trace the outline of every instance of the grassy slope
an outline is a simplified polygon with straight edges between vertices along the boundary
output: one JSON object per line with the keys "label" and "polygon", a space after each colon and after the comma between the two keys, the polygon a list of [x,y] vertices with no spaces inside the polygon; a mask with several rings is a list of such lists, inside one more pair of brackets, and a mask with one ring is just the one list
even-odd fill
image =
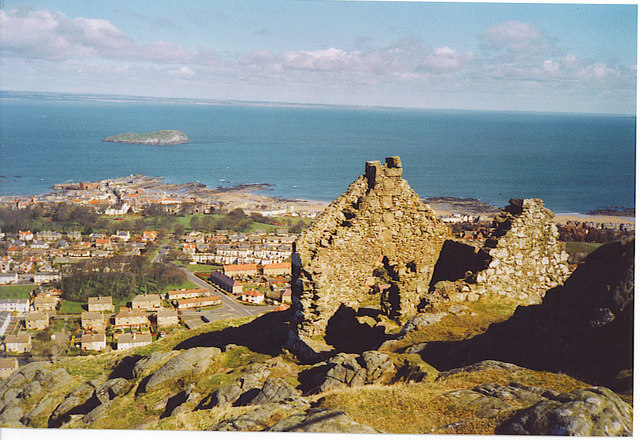
{"label": "grassy slope", "polygon": [[[518,382],[525,385],[543,387],[562,392],[589,386],[567,376],[524,369],[512,372],[493,370],[456,374],[437,380],[438,371],[421,360],[419,355],[399,354],[406,345],[428,340],[464,338],[481,331],[492,322],[504,319],[513,312],[513,305],[501,303],[473,304],[475,316],[450,316],[444,319],[428,333],[417,332],[391,349],[390,355],[398,367],[407,361],[426,374],[420,383],[402,381],[391,385],[374,385],[336,390],[306,397],[313,405],[345,411],[356,421],[383,432],[394,433],[425,433],[455,421],[466,420],[465,426],[454,433],[492,434],[494,430],[508,414],[504,412],[492,418],[478,418],[475,413],[455,399],[446,396],[448,392],[464,389],[468,390],[480,384],[493,382],[503,384]],[[204,430],[222,421],[251,411],[253,407],[216,408],[183,413],[160,419],[163,409],[162,402],[179,392],[188,382],[193,383],[202,398],[236,379],[247,366],[273,359],[269,355],[255,352],[244,346],[239,346],[219,355],[204,374],[180,380],[161,389],[135,396],[135,391],[140,380],[152,371],[147,372],[136,380],[132,389],[127,395],[117,398],[108,409],[108,417],[100,419],[89,428],[129,429]],[[180,329],[148,346],[124,351],[65,359],[59,362],[79,383],[98,378],[105,378],[123,357],[138,355],[144,356],[154,352],[169,352],[180,343],[195,336],[250,323],[252,317],[211,322],[195,330]],[[310,366],[298,365],[290,355],[282,353],[280,366],[272,370],[272,375],[283,378],[294,386],[298,385],[298,372]],[[289,415],[283,410],[274,415],[274,422]],[[87,427],[73,424],[68,427]]]}
{"label": "grassy slope", "polygon": [[583,253],[587,254],[592,252],[603,244],[599,243],[593,243],[571,242],[566,242],[565,246],[565,250],[569,253]]}
{"label": "grassy slope", "polygon": [[507,415],[485,419],[478,418],[472,411],[445,395],[449,392],[464,389],[470,389],[483,383],[498,383],[506,385],[514,381],[525,385],[545,387],[561,392],[587,387],[588,385],[567,376],[528,370],[519,370],[510,374],[496,369],[471,373],[460,373],[441,380],[433,380],[417,383],[398,383],[390,386],[374,385],[328,392],[319,397],[321,407],[341,409],[346,412],[356,421],[370,426],[379,431],[394,433],[425,433],[453,422],[463,420],[472,421],[468,428],[473,428],[473,434],[493,434],[495,428]]}

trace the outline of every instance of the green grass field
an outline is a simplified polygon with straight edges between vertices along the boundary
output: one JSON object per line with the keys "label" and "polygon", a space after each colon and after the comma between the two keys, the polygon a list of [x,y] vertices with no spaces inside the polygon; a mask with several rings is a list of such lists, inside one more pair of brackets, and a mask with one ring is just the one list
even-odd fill
{"label": "green grass field", "polygon": [[10,285],[8,286],[0,286],[0,298],[4,299],[11,298],[29,298],[31,291],[35,289],[36,285],[16,285],[14,286]]}
{"label": "green grass field", "polygon": [[59,312],[61,314],[80,314],[84,311],[86,311],[86,307],[85,303],[63,300]]}
{"label": "green grass field", "polygon": [[565,250],[569,253],[583,253],[587,254],[592,252],[603,244],[599,243],[593,243],[571,242],[566,242]]}
{"label": "green grass field", "polygon": [[184,283],[178,284],[171,284],[166,286],[162,291],[165,292],[170,290],[185,289],[193,289],[198,288],[198,286],[192,282],[188,280],[187,279]]}
{"label": "green grass field", "polygon": [[186,269],[192,272],[210,273],[211,272],[220,268],[220,266],[211,265],[205,264],[187,264]]}

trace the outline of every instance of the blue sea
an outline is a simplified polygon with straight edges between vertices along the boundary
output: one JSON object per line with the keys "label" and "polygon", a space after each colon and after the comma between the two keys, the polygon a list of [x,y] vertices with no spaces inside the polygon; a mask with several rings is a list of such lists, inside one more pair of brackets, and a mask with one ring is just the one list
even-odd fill
{"label": "blue sea", "polygon": [[[365,161],[400,155],[406,180],[421,197],[449,196],[475,198],[501,208],[512,198],[537,197],[555,212],[587,212],[601,207],[635,207],[635,171],[636,119],[632,116],[429,110],[378,109],[175,101],[93,98],[48,95],[44,96],[3,92],[0,98],[0,195],[38,194],[48,192],[55,182],[96,180],[138,174],[161,176],[169,183],[200,182],[212,187],[251,183],[268,183],[274,185],[268,196],[331,201],[345,191],[349,184],[364,172]],[[188,134],[192,143],[176,146],[153,146],[103,143],[104,137],[127,132],[149,132],[162,129],[178,129]]]}

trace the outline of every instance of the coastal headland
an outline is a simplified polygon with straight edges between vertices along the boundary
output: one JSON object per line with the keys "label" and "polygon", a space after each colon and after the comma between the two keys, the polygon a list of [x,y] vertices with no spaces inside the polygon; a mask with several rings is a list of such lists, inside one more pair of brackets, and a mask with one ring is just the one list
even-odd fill
{"label": "coastal headland", "polygon": [[103,142],[124,143],[133,144],[156,145],[176,145],[190,142],[190,140],[186,134],[178,130],[161,130],[150,133],[126,133],[108,137],[102,140]]}

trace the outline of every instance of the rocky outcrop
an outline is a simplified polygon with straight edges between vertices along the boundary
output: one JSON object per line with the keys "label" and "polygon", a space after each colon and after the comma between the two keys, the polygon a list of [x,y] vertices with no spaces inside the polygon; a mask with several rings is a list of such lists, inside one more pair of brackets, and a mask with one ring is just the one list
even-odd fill
{"label": "rocky outcrop", "polygon": [[348,415],[341,411],[318,408],[314,408],[302,413],[292,415],[277,423],[268,429],[268,431],[289,432],[313,432],[336,433],[376,433],[377,431],[370,427],[353,421]]}
{"label": "rocky outcrop", "polygon": [[512,317],[503,322],[491,325],[485,333],[464,341],[428,343],[420,352],[423,359],[440,370],[445,370],[485,359],[495,359],[513,363],[537,370],[561,372],[591,383],[607,386],[616,390],[630,389],[630,384],[621,383],[616,379],[619,373],[633,368],[633,343],[634,249],[635,240],[614,242],[602,246],[588,256],[584,264],[578,267],[564,284],[548,291],[541,305],[519,306]]}
{"label": "rocky outcrop", "polygon": [[53,410],[65,400],[65,395],[75,384],[73,379],[63,368],[58,368],[50,362],[41,361],[28,364],[15,371],[5,380],[0,383],[0,426],[33,426],[35,420],[47,417]]}
{"label": "rocky outcrop", "polygon": [[304,404],[308,403],[301,398],[301,393],[282,379],[268,378],[264,383],[262,387],[254,398],[249,403],[249,405],[261,405],[269,403],[290,404],[295,403]]}
{"label": "rocky outcrop", "polygon": [[537,435],[599,436],[632,436],[632,407],[611,391],[605,388],[599,387],[559,394],[549,399],[543,400],[528,408],[518,411],[495,430],[499,434],[524,435],[528,434]]}
{"label": "rocky outcrop", "polygon": [[296,331],[303,339],[319,334],[324,334],[331,318],[342,305],[355,310],[365,305],[374,307],[391,317],[409,316],[415,312],[427,293],[434,267],[444,240],[450,237],[450,231],[421,200],[402,177],[402,170],[399,157],[389,157],[383,166],[378,161],[367,162],[364,175],[353,182],[344,194],[334,201],[297,240],[292,258],[292,284]]}
{"label": "rocky outcrop", "polygon": [[341,353],[324,362],[314,366],[305,372],[301,373],[301,380],[303,387],[307,393],[323,392],[333,389],[360,386],[377,383],[382,384],[388,382],[397,370],[387,354],[376,351],[367,351],[360,355]]}
{"label": "rocky outcrop", "polygon": [[436,267],[432,283],[432,290],[455,301],[476,300],[483,298],[509,298],[521,304],[534,304],[540,302],[548,290],[563,283],[569,275],[568,255],[564,250],[564,244],[558,240],[559,234],[553,219],[554,214],[545,207],[540,199],[512,199],[502,213],[495,219],[491,235],[480,249],[462,243],[450,241],[445,243]]}
{"label": "rocky outcrop", "polygon": [[184,133],[178,130],[161,130],[156,132],[140,134],[138,133],[126,133],[105,138],[103,142],[138,144],[151,145],[174,145],[187,143],[191,141]]}
{"label": "rocky outcrop", "polygon": [[172,382],[181,377],[188,375],[198,375],[204,372],[213,360],[214,356],[219,355],[222,351],[216,347],[196,347],[186,350],[169,360],[149,377],[144,386],[144,391],[148,392],[161,387],[168,382]]}

